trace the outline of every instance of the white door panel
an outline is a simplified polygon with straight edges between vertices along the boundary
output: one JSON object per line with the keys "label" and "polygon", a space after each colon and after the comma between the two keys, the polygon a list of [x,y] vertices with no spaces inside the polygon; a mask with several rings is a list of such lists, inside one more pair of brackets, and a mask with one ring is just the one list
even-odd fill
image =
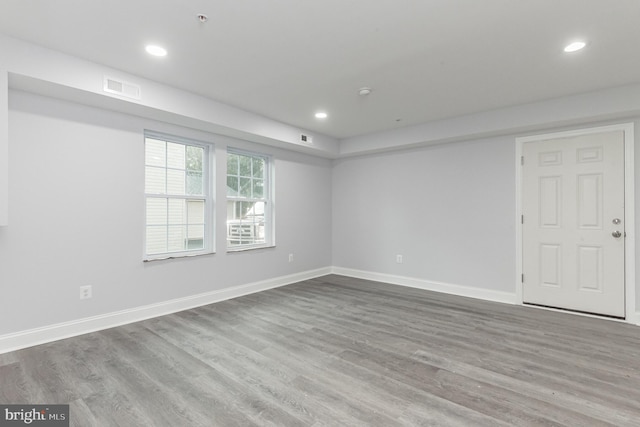
{"label": "white door panel", "polygon": [[[621,317],[625,316],[624,251],[624,135],[621,131],[541,141],[528,142],[523,145],[524,162],[523,171],[523,271],[524,275],[523,301],[529,303]],[[621,237],[612,236],[615,231],[620,231]]]}

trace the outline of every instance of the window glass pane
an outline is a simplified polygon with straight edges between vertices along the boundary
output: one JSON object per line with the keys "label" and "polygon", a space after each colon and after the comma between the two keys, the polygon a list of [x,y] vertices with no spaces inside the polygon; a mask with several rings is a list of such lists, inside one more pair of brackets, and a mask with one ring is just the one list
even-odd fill
{"label": "window glass pane", "polygon": [[188,250],[192,250],[203,249],[204,247],[204,240],[202,239],[189,239],[187,244],[187,248]]}
{"label": "window glass pane", "polygon": [[187,229],[188,236],[187,245],[187,249],[202,249],[204,242],[204,225],[189,225]]}
{"label": "window glass pane", "polygon": [[186,147],[187,156],[186,169],[190,171],[194,171],[201,172],[203,171],[203,162],[204,150],[202,147],[190,146]]}
{"label": "window glass pane", "polygon": [[251,157],[240,155],[242,156],[238,156],[239,158],[239,165],[240,169],[239,174],[240,176],[249,177],[251,176]]}
{"label": "window glass pane", "polygon": [[169,169],[167,172],[167,194],[180,195],[185,195],[185,181],[186,175],[184,170],[173,170]]}
{"label": "window glass pane", "polygon": [[234,176],[228,176],[227,179],[227,196],[236,197],[239,195],[238,186],[238,177]]}
{"label": "window glass pane", "polygon": [[261,244],[266,242],[265,237],[265,230],[264,215],[266,202],[253,202],[235,201],[233,202],[228,202],[227,235],[227,241],[229,246],[234,246],[250,244]]}
{"label": "window glass pane", "polygon": [[202,172],[192,171],[187,171],[187,190],[186,195],[202,195],[204,190],[203,187],[203,176]]}
{"label": "window glass pane", "polygon": [[265,218],[264,216],[266,203],[262,202],[256,202],[253,206],[248,215],[252,222],[254,230],[253,239],[254,237],[254,243],[258,244],[261,243],[265,243]]}
{"label": "window glass pane", "polygon": [[238,155],[232,153],[228,153],[227,156],[227,175],[238,175],[238,161],[239,163]]}
{"label": "window glass pane", "polygon": [[197,201],[191,200],[187,202],[187,214],[188,218],[187,223],[192,225],[193,224],[204,224],[205,214],[205,201]]}
{"label": "window glass pane", "polygon": [[249,178],[242,178],[241,176],[239,183],[240,183],[240,187],[239,196],[242,197],[251,197],[251,179]]}
{"label": "window glass pane", "polygon": [[246,213],[247,218],[254,222],[264,222],[265,202],[256,202],[252,203]]}
{"label": "window glass pane", "polygon": [[186,223],[185,212],[185,200],[181,199],[169,199],[168,208],[168,224],[177,225],[184,224]]}
{"label": "window glass pane", "polygon": [[265,160],[262,158],[258,157],[254,157],[253,159],[252,157],[253,171],[253,177],[256,178],[263,178],[264,176],[264,168]]}
{"label": "window glass pane", "polygon": [[165,173],[166,169],[162,168],[147,166],[145,169],[145,192],[152,194],[164,194],[166,191],[166,177]]}
{"label": "window glass pane", "polygon": [[191,195],[202,195],[204,191],[203,176],[204,168],[203,170],[204,148],[192,146],[187,146],[186,151],[187,155],[186,164],[187,173],[186,194]]}
{"label": "window glass pane", "polygon": [[146,221],[147,225],[163,225],[167,224],[167,200],[163,198],[147,198],[146,207]]}
{"label": "window glass pane", "polygon": [[145,164],[147,165],[165,167],[166,165],[166,142],[148,138],[146,138],[145,143]]}
{"label": "window glass pane", "polygon": [[242,212],[241,216],[243,220],[246,220],[248,215],[251,215],[251,211],[254,205],[254,202],[240,202],[240,203],[242,207]]}
{"label": "window glass pane", "polygon": [[186,226],[168,226],[168,252],[172,252],[181,251],[185,249],[186,245]]}
{"label": "window glass pane", "polygon": [[167,251],[167,230],[166,226],[148,226],[146,232],[146,250],[148,254],[156,254],[163,253]]}
{"label": "window glass pane", "polygon": [[253,198],[263,198],[264,194],[264,181],[261,179],[256,179],[254,180],[253,181]]}
{"label": "window glass pane", "polygon": [[185,145],[167,142],[167,167],[172,168],[181,169],[185,169],[186,158],[185,153]]}

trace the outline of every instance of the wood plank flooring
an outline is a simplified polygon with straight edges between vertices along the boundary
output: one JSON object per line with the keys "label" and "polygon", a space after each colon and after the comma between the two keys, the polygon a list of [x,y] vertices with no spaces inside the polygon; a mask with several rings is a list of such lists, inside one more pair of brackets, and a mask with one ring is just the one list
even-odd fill
{"label": "wood plank flooring", "polygon": [[0,355],[0,403],[70,403],[71,425],[80,426],[536,426],[640,426],[640,328],[626,324],[536,309],[492,303],[332,275],[167,316]]}

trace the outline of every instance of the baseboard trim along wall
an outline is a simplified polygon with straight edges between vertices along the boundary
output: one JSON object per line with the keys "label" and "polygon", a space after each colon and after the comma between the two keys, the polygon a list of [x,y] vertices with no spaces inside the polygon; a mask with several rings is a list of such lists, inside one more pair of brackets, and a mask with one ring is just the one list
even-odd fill
{"label": "baseboard trim along wall", "polygon": [[[331,274],[333,274],[437,292],[509,304],[518,304],[516,293],[511,293],[431,281],[406,277],[339,267],[327,267],[246,284],[186,297],[87,318],[41,327],[0,336],[0,354],[54,341],[149,319],[222,301]],[[640,312],[631,314],[627,322],[640,326]]]}
{"label": "baseboard trim along wall", "polygon": [[4,335],[0,336],[0,354],[54,341],[93,332],[169,314],[202,306],[302,281],[330,274],[332,269],[330,267],[322,268],[237,286],[134,308],[47,326]]}
{"label": "baseboard trim along wall", "polygon": [[332,267],[332,273],[345,276],[362,279],[421,289],[454,295],[504,303],[513,304],[517,304],[515,292],[511,293],[451,284],[431,281],[413,278],[359,270],[337,267]]}
{"label": "baseboard trim along wall", "polygon": [[634,325],[640,326],[640,312],[638,311],[630,315],[631,317],[632,318],[628,319],[629,323],[636,324]]}
{"label": "baseboard trim along wall", "polygon": [[[492,290],[462,286],[413,278],[359,270],[333,266],[331,270],[332,274],[379,282],[415,288],[471,298],[517,305],[523,304],[517,300],[517,294]],[[622,320],[612,319],[595,315],[574,312],[542,307],[536,307],[545,310],[558,311],[575,315],[612,320],[624,323],[628,323],[640,326],[640,311],[629,314],[626,319]]]}

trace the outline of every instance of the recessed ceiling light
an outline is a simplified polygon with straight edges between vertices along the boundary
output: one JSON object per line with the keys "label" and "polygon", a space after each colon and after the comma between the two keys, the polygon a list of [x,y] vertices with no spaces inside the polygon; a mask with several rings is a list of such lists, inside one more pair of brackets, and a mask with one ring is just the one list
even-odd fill
{"label": "recessed ceiling light", "polygon": [[324,119],[328,117],[327,113],[325,112],[317,112],[316,114],[315,112],[315,117],[319,119]]}
{"label": "recessed ceiling light", "polygon": [[160,46],[154,45],[147,45],[145,49],[148,53],[154,56],[162,57],[167,55],[167,50],[164,48]]}
{"label": "recessed ceiling light", "polygon": [[571,43],[564,48],[564,52],[570,53],[573,52],[578,51],[582,49],[586,46],[586,43],[581,41],[577,41]]}

